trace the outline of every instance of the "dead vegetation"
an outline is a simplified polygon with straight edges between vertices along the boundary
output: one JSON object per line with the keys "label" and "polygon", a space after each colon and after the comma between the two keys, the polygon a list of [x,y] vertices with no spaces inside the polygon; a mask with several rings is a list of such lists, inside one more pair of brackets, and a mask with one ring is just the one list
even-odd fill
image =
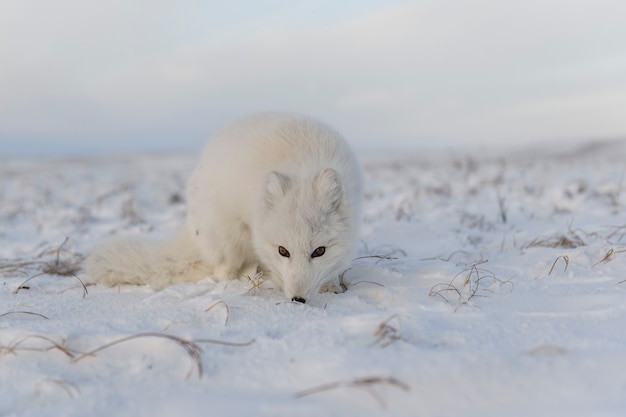
{"label": "dead vegetation", "polygon": [[553,235],[535,238],[524,246],[525,248],[538,247],[550,248],[573,249],[586,245],[585,241],[574,231],[570,230],[567,234],[561,233],[557,233]]}
{"label": "dead vegetation", "polygon": [[612,248],[607,251],[605,255],[600,261],[596,262],[593,266],[594,267],[600,264],[605,264],[612,260],[614,257],[614,255],[622,253],[626,253],[626,249],[624,250],[617,250],[617,251]]}
{"label": "dead vegetation", "polygon": [[608,242],[614,244],[619,244],[623,243],[623,242],[626,237],[626,225],[623,225],[619,226],[615,226],[611,227],[614,229],[607,237]]}
{"label": "dead vegetation", "polygon": [[40,317],[46,320],[48,320],[50,319],[46,316],[42,314],[37,313],[28,311],[10,311],[2,314],[0,314],[0,318],[10,315],[15,314],[22,314],[36,316]]}
{"label": "dead vegetation", "polygon": [[369,255],[365,256],[361,256],[354,259],[354,260],[369,259],[376,259],[376,264],[384,260],[396,260],[399,258],[395,257],[386,255]]}
{"label": "dead vegetation", "polygon": [[[90,351],[72,357],[72,362],[75,363],[80,361],[85,358],[95,356],[95,354],[103,350],[108,349],[116,345],[140,338],[161,338],[173,341],[184,349],[195,366],[198,378],[201,378],[203,374],[203,365],[201,357],[202,349],[197,342],[187,340],[173,335],[161,333],[142,333],[129,336],[110,342]],[[192,374],[192,370],[190,370],[186,377],[189,378]]]}
{"label": "dead vegetation", "polygon": [[503,225],[507,223],[507,209],[505,201],[505,198],[501,195],[499,191],[497,193],[497,197],[499,212],[499,217]]}
{"label": "dead vegetation", "polygon": [[510,279],[504,280],[497,278],[494,273],[478,266],[489,262],[486,260],[473,263],[470,267],[463,270],[454,276],[450,282],[437,284],[432,287],[429,292],[429,297],[438,296],[448,303],[456,303],[455,312],[461,305],[468,305],[473,298],[478,297],[484,297],[493,293],[494,291],[491,287],[495,286],[499,287],[508,286],[514,287]]}
{"label": "dead vegetation", "polygon": [[[73,253],[67,254],[66,258],[60,258],[64,246],[69,240],[68,236],[60,245],[53,249],[46,249],[42,251],[31,260],[5,260],[0,263],[0,274],[4,276],[17,274],[26,275],[34,273],[19,285],[12,291],[16,294],[21,290],[31,289],[26,284],[32,280],[41,276],[48,275],[63,277],[73,277],[79,282],[82,288],[84,297],[89,293],[85,284],[78,275],[84,258],[82,254]],[[55,255],[53,259],[43,259],[51,255]]]}
{"label": "dead vegetation", "polygon": [[263,277],[264,273],[261,271],[257,273],[253,277],[247,276],[247,278],[251,285],[250,290],[249,288],[248,293],[255,295],[257,295],[262,291],[264,282]]}
{"label": "dead vegetation", "polygon": [[[65,339],[62,339],[58,342],[51,338],[41,335],[28,335],[6,345],[0,343],[0,355],[9,354],[16,354],[20,351],[43,352],[49,352],[54,350],[58,350],[70,358],[74,358],[79,352],[67,346]],[[28,343],[31,339],[39,342],[44,341],[43,345],[40,343],[34,346]]]}
{"label": "dead vegetation", "polygon": [[38,383],[37,386],[38,391],[44,386],[50,384],[54,386],[58,387],[71,399],[77,398],[82,393],[79,387],[75,384],[66,380],[57,378],[46,378]]}
{"label": "dead vegetation", "polygon": [[216,308],[217,307],[222,306],[225,310],[226,314],[225,315],[224,326],[227,326],[228,324],[230,314],[230,310],[228,304],[223,300],[218,300],[206,309],[205,312],[209,312]]}
{"label": "dead vegetation", "polygon": [[551,275],[557,263],[560,259],[562,259],[564,263],[564,271],[562,272],[566,272],[569,265],[569,257],[566,255],[560,255],[562,256],[558,256],[553,263],[548,273],[548,275]]}
{"label": "dead vegetation", "polygon": [[377,402],[381,408],[387,408],[387,403],[375,389],[380,386],[391,386],[402,390],[406,392],[410,392],[410,386],[406,383],[394,377],[368,376],[370,377],[366,377],[356,378],[349,381],[344,381],[334,382],[317,386],[312,388],[297,392],[294,396],[296,398],[300,398],[332,390],[343,388],[356,388],[363,389],[371,395]]}
{"label": "dead vegetation", "polygon": [[[599,265],[607,263],[614,259],[615,255],[623,253],[626,253],[626,249],[624,250],[615,250],[611,248],[606,251],[606,252],[602,259],[594,263],[591,267],[594,268]],[[559,255],[554,261],[547,275],[551,275],[555,269],[556,265],[562,260],[563,266],[563,272],[566,272],[569,266],[570,260],[569,255]]]}
{"label": "dead vegetation", "polygon": [[375,339],[369,346],[379,346],[384,348],[392,344],[401,339],[400,322],[400,318],[398,315],[394,314],[379,324],[374,333]]}
{"label": "dead vegetation", "polygon": [[354,258],[354,260],[375,259],[375,265],[383,261],[390,261],[399,259],[401,257],[406,257],[408,252],[398,247],[391,245],[384,245],[375,247],[370,249],[365,241],[361,240],[361,244],[363,245],[363,251],[364,255]]}
{"label": "dead vegetation", "polygon": [[[97,353],[123,343],[129,342],[137,339],[150,338],[158,338],[171,341],[183,348],[192,362],[192,368],[187,375],[187,379],[193,374],[194,368],[198,378],[201,378],[203,374],[203,364],[201,355],[203,351],[201,344],[211,344],[234,347],[245,347],[254,343],[255,339],[245,342],[232,342],[208,338],[189,340],[170,334],[164,333],[149,332],[130,335],[102,345],[94,349],[84,352],[68,345],[67,341],[64,339],[57,341],[49,337],[41,335],[29,335],[21,338],[7,345],[0,344],[0,355],[11,354],[16,355],[19,351],[42,352],[59,351],[69,358],[73,364],[90,357],[95,357]],[[32,344],[31,341],[40,342]]]}

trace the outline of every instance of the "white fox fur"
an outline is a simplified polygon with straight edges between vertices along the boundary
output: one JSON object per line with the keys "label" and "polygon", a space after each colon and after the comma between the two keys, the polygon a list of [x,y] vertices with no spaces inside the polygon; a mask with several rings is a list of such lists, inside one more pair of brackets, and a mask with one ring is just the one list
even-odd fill
{"label": "white fox fur", "polygon": [[362,188],[360,168],[348,145],[337,132],[321,122],[306,116],[284,113],[262,113],[245,118],[221,130],[208,142],[187,186],[188,211],[185,227],[170,240],[152,241],[142,238],[116,238],[98,246],[86,261],[86,272],[98,282],[106,285],[129,284],[146,284],[159,289],[171,284],[196,282],[208,276],[223,280],[255,275],[259,271],[269,275],[289,299],[304,301],[315,295],[325,283],[338,289],[338,276],[348,268],[355,253],[359,225]]}

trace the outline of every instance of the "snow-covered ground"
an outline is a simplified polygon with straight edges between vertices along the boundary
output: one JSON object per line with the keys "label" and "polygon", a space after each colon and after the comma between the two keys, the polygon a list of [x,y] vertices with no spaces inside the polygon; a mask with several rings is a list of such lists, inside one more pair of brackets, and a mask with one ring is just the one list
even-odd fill
{"label": "snow-covered ground", "polygon": [[366,184],[360,257],[346,274],[348,289],[344,294],[324,294],[304,305],[289,302],[269,283],[237,281],[174,286],[159,292],[143,287],[106,288],[90,285],[90,278],[80,271],[80,262],[99,239],[114,233],[165,235],[175,230],[185,214],[183,187],[195,156],[152,155],[62,160],[0,158],[0,415],[64,416],[457,416],[626,416],[626,142],[590,146],[516,151],[439,151],[362,157]]}

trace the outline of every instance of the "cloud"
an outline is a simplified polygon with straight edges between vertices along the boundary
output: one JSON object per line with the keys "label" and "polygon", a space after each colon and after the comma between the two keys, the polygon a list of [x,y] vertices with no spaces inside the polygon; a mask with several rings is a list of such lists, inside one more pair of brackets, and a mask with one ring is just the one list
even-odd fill
{"label": "cloud", "polygon": [[302,0],[285,9],[270,1],[245,3],[251,8],[184,1],[87,2],[66,0],[53,2],[10,1],[0,17],[0,49],[4,58],[0,71],[0,141],[15,137],[82,138],[95,141],[126,142],[130,140],[191,142],[197,143],[223,122],[243,113],[269,108],[302,111],[327,119],[356,142],[410,145],[440,140],[444,142],[522,140],[626,134],[626,121],[617,116],[617,106],[626,107],[626,54],[618,41],[626,36],[621,19],[626,13],[625,2],[604,0],[500,2],[493,0],[457,0],[361,3],[329,15],[329,4]]}

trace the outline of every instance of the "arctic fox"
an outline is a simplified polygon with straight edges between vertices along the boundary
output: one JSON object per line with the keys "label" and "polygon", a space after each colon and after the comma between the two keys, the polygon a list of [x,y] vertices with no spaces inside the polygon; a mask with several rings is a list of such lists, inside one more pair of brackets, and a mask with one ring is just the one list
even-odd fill
{"label": "arctic fox", "polygon": [[208,276],[221,280],[252,277],[258,272],[269,275],[291,301],[306,302],[323,288],[339,290],[339,276],[348,268],[355,253],[359,227],[362,192],[361,172],[356,158],[340,134],[325,124],[307,116],[287,113],[261,113],[244,118],[221,130],[208,142],[187,184],[187,223],[172,239],[161,241],[150,241],[144,238],[117,238],[98,246],[86,260],[86,272],[98,282],[106,285],[129,284],[147,284],[159,289],[172,284],[196,282]]}

